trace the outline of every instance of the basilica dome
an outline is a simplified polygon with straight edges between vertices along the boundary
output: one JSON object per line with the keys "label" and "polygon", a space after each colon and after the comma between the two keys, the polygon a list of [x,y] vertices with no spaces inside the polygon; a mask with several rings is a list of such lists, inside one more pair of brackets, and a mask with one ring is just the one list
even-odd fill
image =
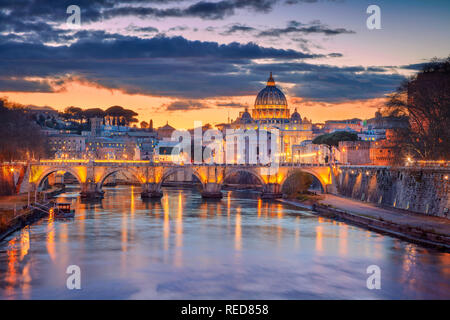
{"label": "basilica dome", "polygon": [[294,112],[291,116],[291,121],[292,121],[296,123],[301,123],[302,121],[300,114],[296,111],[298,110],[296,108]]}
{"label": "basilica dome", "polygon": [[282,91],[275,86],[275,82],[273,78],[271,73],[267,83],[266,87],[260,91],[256,98],[255,102],[255,106],[268,106],[287,107],[287,101],[285,96]]}
{"label": "basilica dome", "polygon": [[247,107],[244,112],[240,115],[240,117],[239,121],[242,123],[251,123],[253,120],[249,112],[248,111]]}
{"label": "basilica dome", "polygon": [[288,104],[285,96],[281,90],[276,87],[275,82],[270,72],[270,76],[267,82],[267,86],[259,92],[257,96],[255,101],[254,108],[252,112],[253,119],[257,120],[270,119],[289,119],[289,113]]}

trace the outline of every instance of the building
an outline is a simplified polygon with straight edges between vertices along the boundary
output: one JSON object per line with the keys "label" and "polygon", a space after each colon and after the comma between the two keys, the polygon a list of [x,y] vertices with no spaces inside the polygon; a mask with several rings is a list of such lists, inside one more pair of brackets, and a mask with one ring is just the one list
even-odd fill
{"label": "building", "polygon": [[362,132],[358,134],[359,139],[365,141],[377,141],[381,140],[386,139],[386,130],[392,129],[396,129],[405,128],[408,126],[408,121],[407,117],[382,116],[382,115],[379,109],[375,114],[375,117],[367,120],[363,122],[363,127]]}
{"label": "building", "polygon": [[91,118],[90,121],[91,131],[90,135],[94,137],[99,136],[102,134],[103,119],[99,118]]}
{"label": "building", "polygon": [[340,151],[338,160],[341,164],[360,165],[364,165],[371,164],[370,154],[370,150],[371,144],[369,141],[340,141],[338,147]]}
{"label": "building", "polygon": [[85,150],[85,137],[79,135],[71,134],[53,134],[48,137],[50,151],[55,154],[55,158],[65,159],[76,158],[81,158]]}
{"label": "building", "polygon": [[[179,142],[175,141],[171,141],[165,140],[163,141],[159,141],[157,146],[155,150],[155,153],[153,159],[156,162],[168,162],[173,163],[181,161],[181,157],[180,153]],[[186,156],[186,161],[188,161],[187,157]]]}
{"label": "building", "polygon": [[301,144],[292,146],[293,154],[293,162],[300,163],[310,164],[325,163],[331,162],[331,154],[330,150],[327,145],[322,145],[312,144],[312,140],[304,140]]}
{"label": "building", "polygon": [[161,140],[170,140],[172,135],[172,134],[176,129],[168,124],[168,120],[165,126],[159,128],[156,130],[158,139]]}
{"label": "building", "polygon": [[337,131],[345,131],[357,133],[362,131],[363,126],[363,122],[361,119],[355,118],[354,119],[340,120],[329,120],[325,121],[325,124],[323,128],[324,133],[331,133]]}
{"label": "building", "polygon": [[302,119],[296,108],[291,115],[286,97],[281,90],[277,88],[275,81],[271,72],[266,87],[261,90],[256,97],[253,109],[249,113],[248,109],[240,113],[239,117],[227,127],[234,129],[255,130],[264,130],[269,131],[272,129],[278,129],[280,134],[278,143],[280,152],[280,157],[282,161],[293,161],[293,156],[292,147],[306,140],[311,140],[315,137],[312,122],[305,118]]}
{"label": "building", "polygon": [[394,129],[387,129],[385,135],[386,133],[386,139],[375,141],[371,143],[370,154],[370,160],[373,165],[377,165],[388,166],[393,165],[397,162],[396,155],[396,149],[398,145],[395,141],[395,133]]}

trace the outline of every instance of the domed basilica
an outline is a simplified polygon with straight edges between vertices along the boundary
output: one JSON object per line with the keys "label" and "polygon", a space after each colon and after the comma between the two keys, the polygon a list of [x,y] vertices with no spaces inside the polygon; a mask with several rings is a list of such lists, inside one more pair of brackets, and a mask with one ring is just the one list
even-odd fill
{"label": "domed basilica", "polygon": [[311,122],[304,117],[303,121],[296,108],[291,116],[287,100],[284,94],[276,85],[271,72],[266,87],[261,90],[256,97],[253,109],[249,112],[247,108],[241,113],[237,119],[230,124],[230,127],[234,129],[257,130],[269,130],[272,128],[276,128],[280,130],[280,137],[281,149],[284,155],[287,160],[292,156],[292,147],[301,143],[306,140],[312,140],[314,136]]}

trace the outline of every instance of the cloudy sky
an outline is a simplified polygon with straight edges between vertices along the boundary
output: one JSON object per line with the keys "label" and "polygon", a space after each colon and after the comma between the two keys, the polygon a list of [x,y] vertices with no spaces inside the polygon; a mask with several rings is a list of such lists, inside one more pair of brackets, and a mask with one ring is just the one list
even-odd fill
{"label": "cloudy sky", "polygon": [[[0,0],[0,96],[28,105],[49,106],[61,110],[68,106],[107,108],[113,104],[136,110],[141,120],[153,119],[156,126],[163,125],[167,121],[177,127],[192,127],[194,120],[212,123],[219,123],[235,117],[246,107],[252,107],[257,92],[264,87],[270,71],[288,98],[290,107],[316,122],[354,117],[369,118],[381,104],[384,97],[428,60],[434,57],[442,58],[450,55],[450,1],[393,0],[377,1],[344,0],[187,0]],[[368,30],[366,7],[376,3],[381,9],[381,30]],[[81,10],[81,25],[77,27],[67,23],[69,5],[78,5]]]}

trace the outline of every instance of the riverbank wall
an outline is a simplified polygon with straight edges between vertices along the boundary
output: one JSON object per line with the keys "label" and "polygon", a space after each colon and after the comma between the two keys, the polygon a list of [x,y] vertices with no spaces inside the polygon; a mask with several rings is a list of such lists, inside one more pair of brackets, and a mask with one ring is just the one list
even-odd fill
{"label": "riverbank wall", "polygon": [[369,202],[381,206],[393,208],[398,208],[422,214],[443,217],[450,219],[450,189],[449,184],[450,168],[446,167],[434,167],[430,168],[410,167],[348,166],[343,166],[338,170],[337,179],[337,194],[343,196],[362,201]]}
{"label": "riverbank wall", "polygon": [[48,204],[43,206],[42,205],[43,209],[35,209],[37,208],[29,209],[24,209],[18,212],[18,215],[7,221],[1,221],[0,226],[0,241],[4,240],[7,237],[13,233],[21,229],[38,221],[44,217],[48,215],[48,211],[52,205]]}

